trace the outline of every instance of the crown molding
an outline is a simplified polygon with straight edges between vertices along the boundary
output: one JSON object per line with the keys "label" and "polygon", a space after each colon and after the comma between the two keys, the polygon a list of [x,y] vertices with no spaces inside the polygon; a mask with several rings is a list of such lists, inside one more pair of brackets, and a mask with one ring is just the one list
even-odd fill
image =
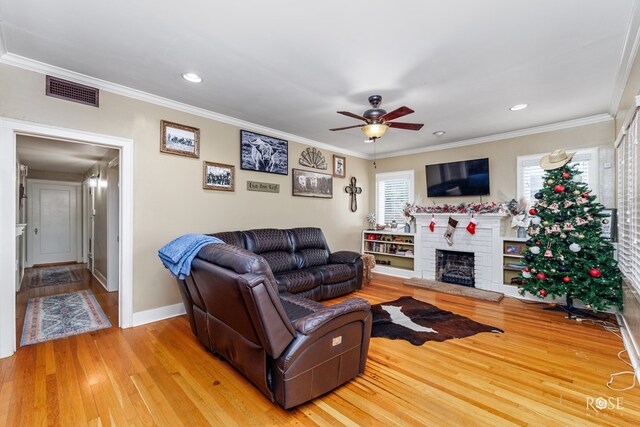
{"label": "crown molding", "polygon": [[618,64],[618,69],[613,90],[609,109],[609,113],[614,116],[618,110],[629,76],[637,55],[640,44],[640,0],[634,0],[632,12],[630,15],[624,44]]}
{"label": "crown molding", "polygon": [[561,130],[614,120],[613,117],[607,113],[597,115],[546,125],[513,131],[460,141],[418,148],[380,154],[377,157],[378,159],[402,156],[449,149],[472,145],[480,144],[513,138],[548,132]]}
{"label": "crown molding", "polygon": [[[73,81],[100,89],[108,92],[164,107],[235,126],[244,129],[261,133],[330,151],[365,159],[370,158],[366,154],[333,146],[328,144],[285,132],[211,111],[128,87],[86,75],[10,53],[4,53],[0,52],[0,63],[12,66],[45,75],[49,75]],[[0,50],[2,48],[2,37],[0,32]]]}

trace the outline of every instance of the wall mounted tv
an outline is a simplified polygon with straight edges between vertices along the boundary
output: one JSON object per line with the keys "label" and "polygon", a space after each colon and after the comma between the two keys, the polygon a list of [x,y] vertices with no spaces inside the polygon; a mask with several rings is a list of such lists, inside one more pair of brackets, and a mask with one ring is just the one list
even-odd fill
{"label": "wall mounted tv", "polygon": [[481,196],[490,194],[489,165],[489,158],[479,159],[429,165],[424,166],[426,170],[427,192],[428,197],[467,196]]}

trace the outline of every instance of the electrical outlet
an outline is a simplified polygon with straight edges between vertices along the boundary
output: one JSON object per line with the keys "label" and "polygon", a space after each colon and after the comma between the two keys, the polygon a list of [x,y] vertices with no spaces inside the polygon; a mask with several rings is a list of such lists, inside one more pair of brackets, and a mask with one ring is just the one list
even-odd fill
{"label": "electrical outlet", "polygon": [[334,337],[332,340],[332,346],[336,346],[341,344],[342,340],[342,336],[337,336],[339,337]]}

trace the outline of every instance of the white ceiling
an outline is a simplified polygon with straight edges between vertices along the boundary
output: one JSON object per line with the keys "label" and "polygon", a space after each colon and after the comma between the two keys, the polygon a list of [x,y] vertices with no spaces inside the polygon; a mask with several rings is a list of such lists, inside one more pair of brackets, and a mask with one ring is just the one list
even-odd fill
{"label": "white ceiling", "polygon": [[76,173],[84,173],[107,154],[112,149],[86,144],[82,144],[64,141],[30,136],[18,135],[17,140],[17,152],[20,163],[28,166],[30,170]]}
{"label": "white ceiling", "polygon": [[[378,154],[412,150],[609,113],[616,108],[625,79],[630,50],[637,33],[633,23],[637,10],[635,0],[586,1],[582,0],[458,0],[396,1],[363,0],[306,2],[293,0],[250,1],[144,0],[82,1],[0,0],[0,24],[7,52],[195,106],[343,149],[372,154],[359,129],[330,133],[329,128],[358,124],[357,120],[335,114],[338,109],[361,114],[368,107],[367,96],[381,93],[387,112],[405,104],[417,111],[397,121],[426,123],[420,132],[391,129],[377,144]],[[205,82],[193,85],[180,78],[182,72],[201,74]],[[507,109],[518,103],[528,103],[530,108],[514,113]],[[433,131],[447,130],[445,137],[432,136]]]}

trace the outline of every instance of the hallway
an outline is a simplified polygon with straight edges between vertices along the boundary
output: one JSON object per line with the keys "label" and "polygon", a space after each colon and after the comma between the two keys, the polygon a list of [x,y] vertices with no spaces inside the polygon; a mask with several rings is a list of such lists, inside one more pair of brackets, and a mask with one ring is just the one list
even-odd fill
{"label": "hallway", "polygon": [[[107,292],[103,286],[91,275],[90,271],[86,268],[86,264],[65,264],[63,265],[56,265],[36,266],[25,270],[25,275],[23,279],[21,289],[16,295],[16,331],[18,332],[16,338],[17,348],[20,348],[20,343],[28,300],[32,298],[55,295],[90,289],[91,291],[114,327],[118,328],[118,292]],[[73,271],[74,281],[58,284],[46,285],[42,283],[42,273],[52,268],[59,268],[61,267],[67,267]],[[90,332],[92,333],[99,333],[103,331]]]}

